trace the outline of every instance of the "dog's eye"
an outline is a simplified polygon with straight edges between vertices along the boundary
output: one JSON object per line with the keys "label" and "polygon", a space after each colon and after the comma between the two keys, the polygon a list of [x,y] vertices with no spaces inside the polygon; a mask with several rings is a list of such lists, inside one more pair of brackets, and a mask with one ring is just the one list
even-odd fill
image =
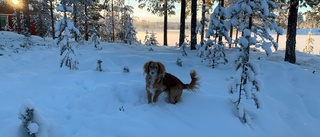
{"label": "dog's eye", "polygon": [[158,67],[156,66],[149,66],[150,69],[158,69]]}

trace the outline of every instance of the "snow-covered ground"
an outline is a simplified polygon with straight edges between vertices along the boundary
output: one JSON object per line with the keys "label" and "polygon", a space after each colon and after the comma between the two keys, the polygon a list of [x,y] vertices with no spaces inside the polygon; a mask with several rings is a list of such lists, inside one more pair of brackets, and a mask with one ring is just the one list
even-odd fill
{"label": "snow-covered ground", "polygon": [[[61,58],[58,48],[54,46],[52,40],[33,37],[34,46],[28,50],[20,48],[23,36],[8,32],[0,32],[0,135],[4,137],[23,137],[21,126],[22,122],[19,117],[25,107],[34,107],[36,121],[29,128],[40,137],[143,137],[147,136],[158,137],[171,137],[175,136],[192,137],[207,137],[211,136],[228,137],[320,137],[320,56],[297,52],[297,64],[291,64],[283,61],[284,57],[284,51],[280,50],[273,53],[271,57],[266,57],[264,53],[252,51],[250,57],[261,69],[259,76],[263,83],[263,90],[259,93],[263,103],[261,109],[254,109],[250,112],[251,124],[242,124],[236,114],[235,107],[231,100],[237,97],[228,93],[228,87],[236,72],[228,65],[219,69],[213,69],[196,57],[197,51],[188,51],[188,56],[181,56],[181,51],[173,47],[153,47],[154,51],[149,51],[149,47],[141,45],[128,45],[113,43],[102,43],[102,50],[97,50],[91,44],[77,45],[77,58],[80,63],[78,71],[73,71],[59,67]],[[144,76],[142,70],[143,64],[150,60],[160,61],[165,65],[168,72],[173,74],[186,83],[190,82],[189,72],[193,69],[198,72],[201,86],[197,92],[183,91],[183,100],[175,105],[167,103],[165,94],[161,95],[158,102],[154,104],[147,104]],[[96,71],[98,59],[102,60],[102,72]],[[182,67],[176,66],[176,61],[179,56],[182,60]],[[123,71],[124,66],[131,70],[127,73]],[[232,54],[234,50],[227,50],[228,56]],[[313,45],[319,46],[319,42]]]}

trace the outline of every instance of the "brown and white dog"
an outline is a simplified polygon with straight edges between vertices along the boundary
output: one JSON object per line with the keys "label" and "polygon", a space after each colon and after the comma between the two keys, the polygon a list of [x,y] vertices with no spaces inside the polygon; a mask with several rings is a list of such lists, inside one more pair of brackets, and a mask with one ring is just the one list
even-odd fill
{"label": "brown and white dog", "polygon": [[[190,72],[191,80],[190,84],[185,84],[182,82],[176,77],[175,76],[165,72],[165,67],[162,63],[158,62],[151,61],[144,63],[144,72],[146,75],[146,79],[145,77],[146,83],[146,88],[148,100],[148,103],[155,102],[157,102],[159,95],[164,91],[168,93],[168,98],[170,103],[175,104],[179,101],[180,101],[183,89],[191,90],[192,91],[196,91],[199,85],[198,81],[199,79],[197,76],[196,71],[192,71]],[[152,99],[153,96],[153,101]]]}

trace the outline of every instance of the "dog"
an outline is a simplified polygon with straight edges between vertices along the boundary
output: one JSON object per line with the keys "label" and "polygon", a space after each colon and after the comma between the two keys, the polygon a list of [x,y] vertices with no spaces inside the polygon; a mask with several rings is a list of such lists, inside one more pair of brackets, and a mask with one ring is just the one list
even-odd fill
{"label": "dog", "polygon": [[166,72],[165,66],[161,63],[159,62],[149,61],[144,64],[143,68],[144,70],[144,74],[146,74],[145,81],[146,79],[146,89],[148,101],[149,104],[153,102],[157,102],[159,95],[163,92],[167,92],[168,94],[168,99],[171,104],[175,104],[181,100],[181,97],[183,89],[185,89],[190,90],[195,92],[198,89],[199,83],[198,84],[199,78],[198,79],[197,74],[194,70],[190,72],[191,80],[190,84],[185,84],[178,79],[178,78],[171,74]]}

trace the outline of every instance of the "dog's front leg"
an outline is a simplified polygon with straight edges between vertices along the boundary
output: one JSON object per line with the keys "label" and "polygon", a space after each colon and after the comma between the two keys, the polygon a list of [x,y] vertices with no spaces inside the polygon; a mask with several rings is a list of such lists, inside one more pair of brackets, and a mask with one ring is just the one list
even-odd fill
{"label": "dog's front leg", "polygon": [[149,105],[151,103],[152,95],[152,94],[147,88],[147,92],[148,102]]}
{"label": "dog's front leg", "polygon": [[158,90],[155,92],[155,94],[153,98],[153,102],[157,102],[159,95],[163,92]]}

